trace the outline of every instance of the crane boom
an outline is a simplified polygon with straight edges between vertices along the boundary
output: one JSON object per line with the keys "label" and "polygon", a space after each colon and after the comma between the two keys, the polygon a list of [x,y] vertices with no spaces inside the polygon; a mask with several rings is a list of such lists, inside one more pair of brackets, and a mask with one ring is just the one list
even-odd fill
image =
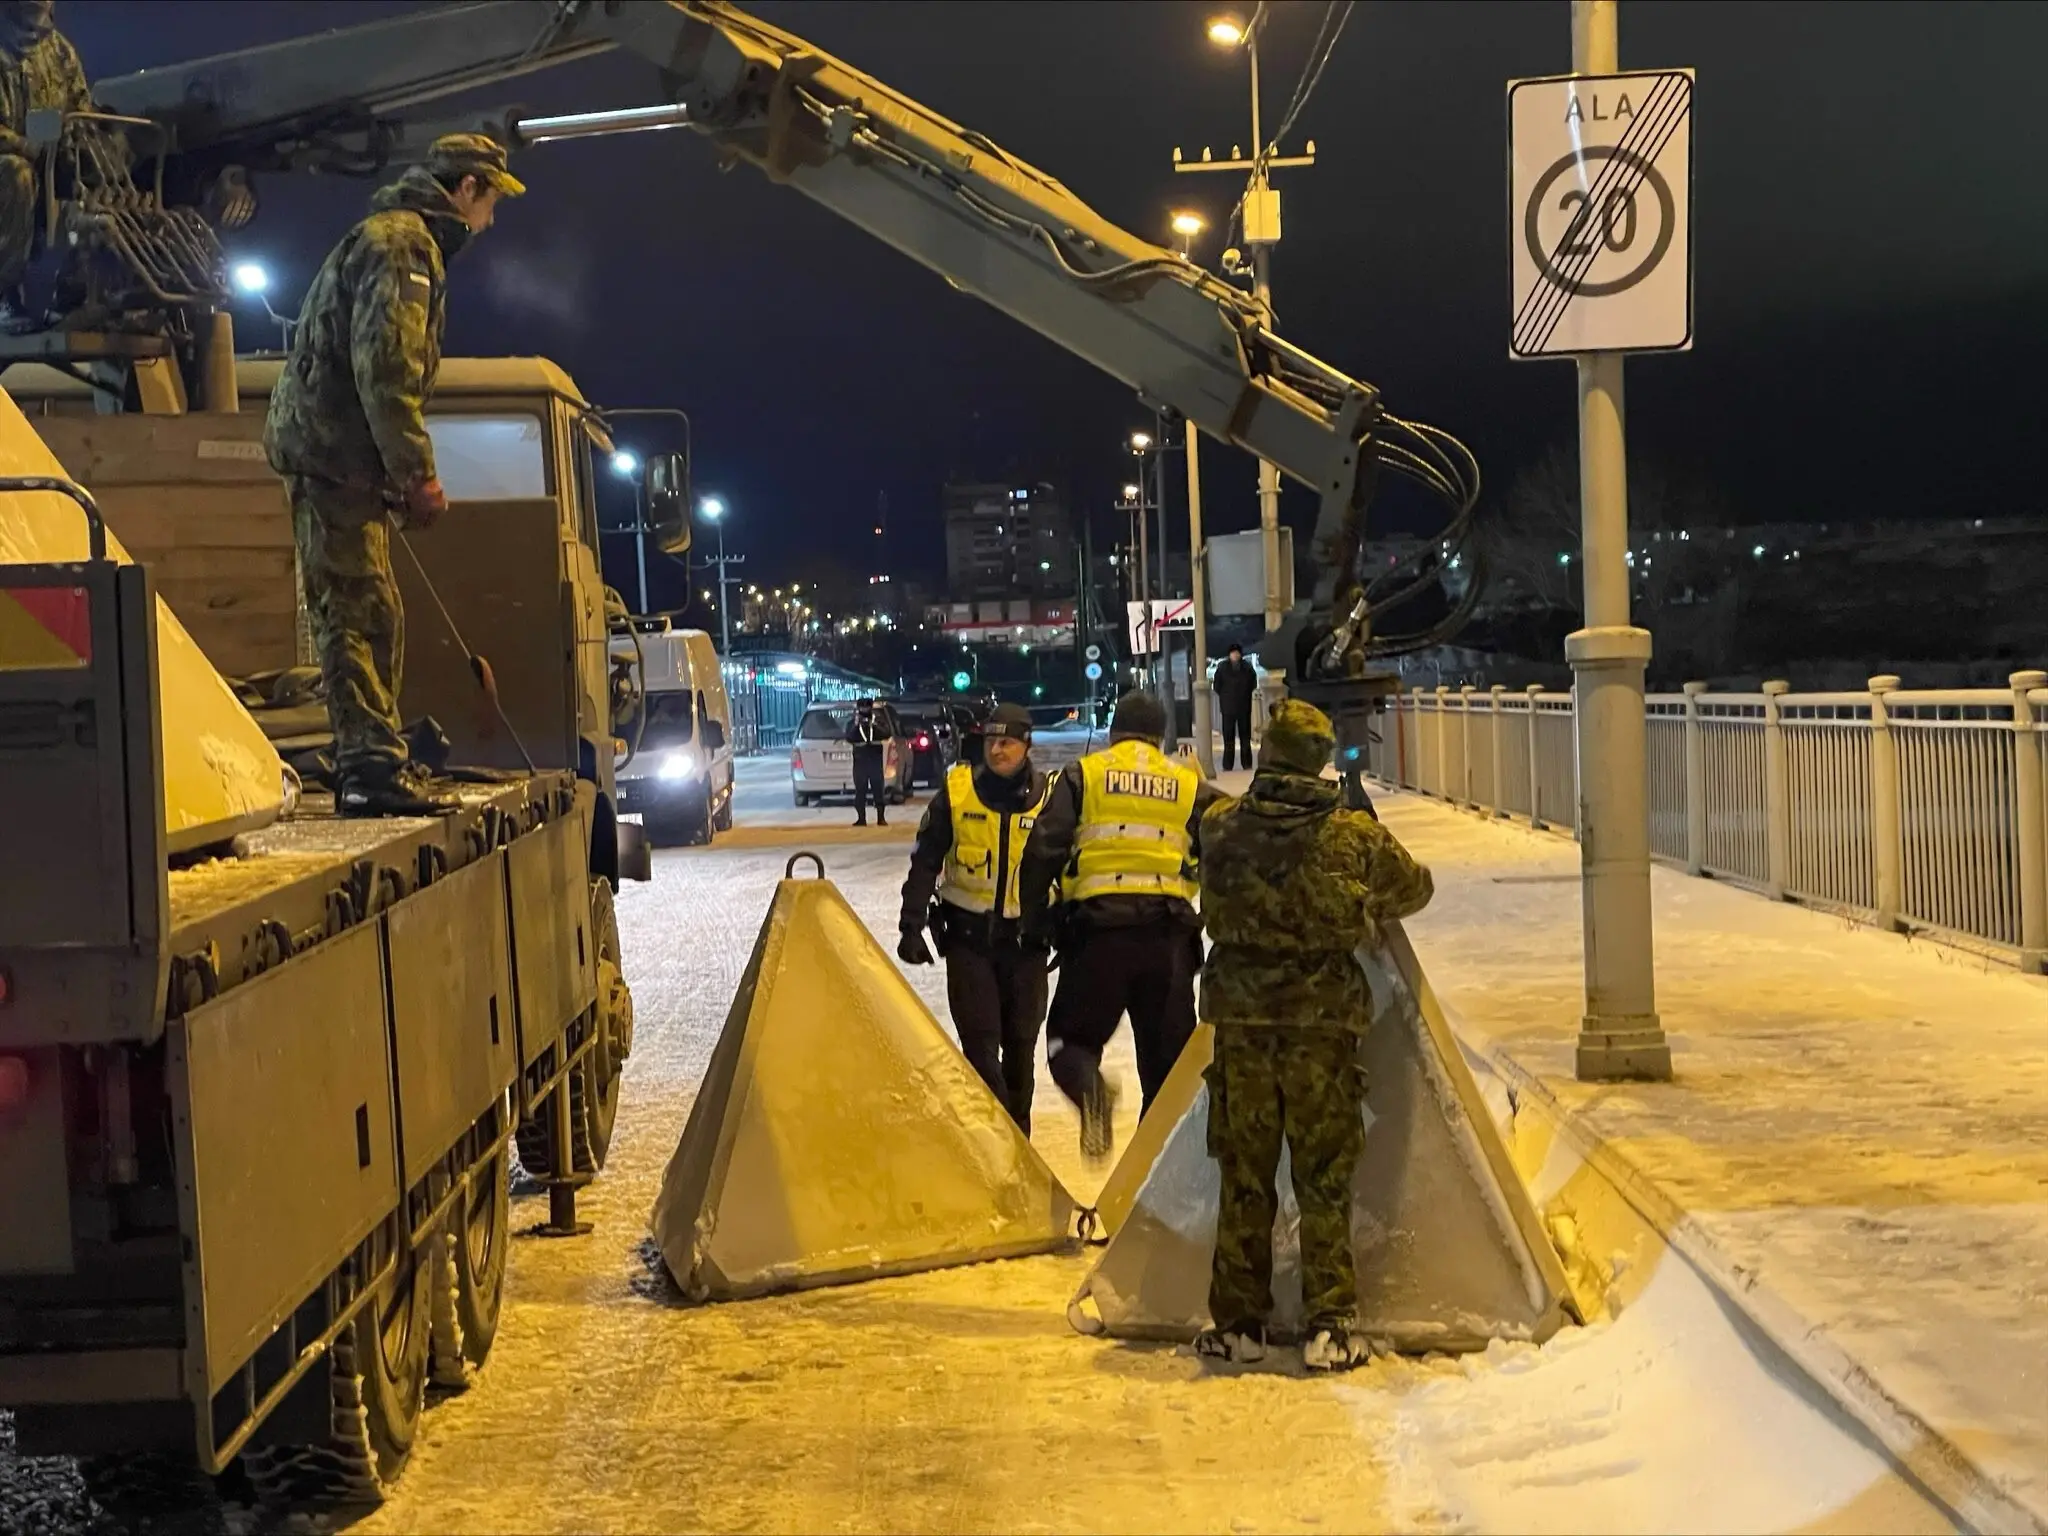
{"label": "crane boom", "polygon": [[[725,158],[749,162],[1136,390],[1140,397],[1265,460],[1319,494],[1314,591],[1263,649],[1266,662],[1306,677],[1357,674],[1365,657],[1437,638],[1373,636],[1369,618],[1435,581],[1435,564],[1461,543],[1479,493],[1477,463],[1453,437],[1387,413],[1377,391],[1278,336],[1258,301],[1229,282],[1103,218],[1054,178],[856,68],[723,0],[496,0],[454,6],[102,83],[107,106],[171,124],[182,152],[261,166],[316,165],[323,153],[385,159],[417,155],[436,130],[484,125],[516,146],[523,141],[517,118],[423,124],[414,108],[455,92],[616,47],[655,63],[676,120],[711,139]],[[1356,568],[1366,505],[1381,469],[1416,479],[1451,505],[1445,537],[1402,575],[1410,584],[1370,603]],[[661,125],[658,113],[618,113],[617,131]]]}

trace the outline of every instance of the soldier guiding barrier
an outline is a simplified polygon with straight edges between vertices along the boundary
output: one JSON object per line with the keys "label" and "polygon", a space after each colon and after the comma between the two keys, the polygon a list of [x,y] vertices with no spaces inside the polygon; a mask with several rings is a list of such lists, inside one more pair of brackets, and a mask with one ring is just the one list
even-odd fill
{"label": "soldier guiding barrier", "polygon": [[335,741],[336,803],[342,816],[418,815],[449,812],[458,804],[410,760],[397,710],[403,662],[404,617],[391,561],[391,529],[428,528],[447,507],[423,413],[438,371],[445,318],[445,265],[491,224],[498,200],[526,190],[508,170],[505,148],[484,135],[455,134],[434,141],[425,161],[373,196],[371,214],[347,234],[326,259],[307,292],[290,353],[272,396],[264,438],[271,466],[286,480],[307,607],[318,651]]}
{"label": "soldier guiding barrier", "polygon": [[949,1006],[962,1051],[1025,1134],[1029,1135],[1036,1048],[1046,1012],[1048,951],[1042,943],[1025,944],[1020,927],[1019,871],[1028,838],[1052,782],[1030,763],[1031,718],[1019,704],[998,705],[984,726],[983,765],[955,764],[925,812],[902,891],[898,955],[907,964],[930,964],[934,960],[923,931],[929,922],[946,961]]}
{"label": "soldier guiding barrier", "polygon": [[1193,905],[1201,817],[1222,794],[1190,767],[1159,749],[1167,721],[1155,696],[1134,690],[1119,699],[1110,724],[1110,746],[1067,767],[1058,778],[1026,846],[1019,885],[1026,938],[1051,937],[1054,882],[1059,882],[1061,975],[1047,1024],[1048,1062],[1052,1077],[1080,1110],[1083,1157],[1099,1162],[1110,1154],[1114,1095],[1100,1069],[1101,1053],[1126,1012],[1130,1016],[1144,1105],[1148,1109],[1195,1028],[1194,979],[1200,963],[1200,920]]}
{"label": "soldier guiding barrier", "polygon": [[1364,1141],[1364,1076],[1358,1046],[1373,1016],[1370,988],[1356,951],[1376,939],[1378,926],[1422,910],[1433,894],[1432,878],[1369,813],[1343,808],[1341,784],[1321,776],[1335,746],[1331,721],[1306,702],[1280,703],[1268,722],[1254,779],[1244,797],[1212,809],[1202,825],[1201,899],[1212,945],[1203,974],[1200,1014],[1215,1027],[1215,1052],[1207,1072],[1209,1148],[1221,1168],[1221,1190],[1209,1301],[1212,1324],[1195,1342],[1204,1357],[1241,1362],[1262,1358],[1272,1298],[1272,1236],[1277,1210],[1276,1176],[1284,1141],[1300,1215],[1305,1365],[1312,1370],[1349,1368],[1367,1358],[1368,1346],[1355,1329],[1357,1304],[1351,1231],[1351,1184]]}

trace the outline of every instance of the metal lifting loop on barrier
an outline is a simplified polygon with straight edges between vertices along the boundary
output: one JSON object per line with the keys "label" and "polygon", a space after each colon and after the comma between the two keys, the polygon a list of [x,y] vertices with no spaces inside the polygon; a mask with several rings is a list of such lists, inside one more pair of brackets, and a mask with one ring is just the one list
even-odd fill
{"label": "metal lifting loop on barrier", "polygon": [[821,857],[814,852],[808,851],[799,851],[791,856],[785,866],[785,879],[794,879],[796,866],[801,860],[809,860],[815,868],[815,878],[821,879],[825,878],[825,867]]}
{"label": "metal lifting loop on barrier", "polygon": [[92,495],[82,486],[67,478],[43,475],[27,476],[0,476],[0,493],[45,491],[66,495],[75,501],[85,513],[89,529],[89,558],[97,563],[107,559],[105,521]]}

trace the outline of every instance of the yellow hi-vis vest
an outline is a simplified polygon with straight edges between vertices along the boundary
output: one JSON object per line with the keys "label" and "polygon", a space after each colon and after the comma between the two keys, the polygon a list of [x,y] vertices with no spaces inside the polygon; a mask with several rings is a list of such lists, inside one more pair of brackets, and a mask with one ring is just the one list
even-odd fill
{"label": "yellow hi-vis vest", "polygon": [[1063,896],[1076,902],[1109,895],[1157,895],[1194,901],[1197,889],[1190,872],[1191,844],[1187,828],[1200,782],[1199,774],[1144,741],[1126,740],[1079,760],[1083,781],[1083,800],[1070,875],[1063,885]]}
{"label": "yellow hi-vis vest", "polygon": [[961,762],[947,771],[947,792],[952,822],[952,843],[943,866],[936,894],[940,900],[968,912],[986,914],[996,911],[999,871],[1002,891],[1000,917],[1013,919],[1021,915],[1019,875],[1024,848],[1053,782],[1049,777],[1045,782],[1045,792],[1023,812],[1003,813],[991,809],[979,797],[974,785],[974,768]]}

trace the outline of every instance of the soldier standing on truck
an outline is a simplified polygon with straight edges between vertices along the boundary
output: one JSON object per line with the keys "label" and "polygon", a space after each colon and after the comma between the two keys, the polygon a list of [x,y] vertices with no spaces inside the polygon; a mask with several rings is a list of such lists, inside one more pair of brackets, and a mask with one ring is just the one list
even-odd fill
{"label": "soldier standing on truck", "polygon": [[1277,1212],[1276,1178],[1284,1140],[1300,1215],[1305,1367],[1342,1370],[1363,1361],[1369,1349],[1357,1332],[1351,1217],[1352,1183],[1364,1140],[1364,1078],[1358,1044],[1370,1025],[1373,999],[1356,951],[1377,940],[1379,925],[1418,912],[1433,895],[1432,878],[1370,813],[1343,808],[1341,783],[1321,776],[1335,745],[1331,721],[1313,706],[1293,699],[1276,706],[1266,730],[1253,782],[1244,797],[1211,810],[1202,824],[1201,900],[1212,945],[1203,973],[1201,1016],[1215,1027],[1215,1049],[1207,1074],[1209,1150],[1220,1166],[1221,1188],[1209,1301],[1212,1326],[1196,1338],[1198,1355],[1243,1363],[1263,1357],[1272,1298],[1272,1235]]}
{"label": "soldier standing on truck", "polygon": [[[9,0],[0,6],[0,330],[19,332],[37,324],[29,314],[23,285],[34,254],[39,188],[26,137],[29,112],[52,108],[67,113],[93,111],[92,98],[79,55],[69,40],[53,26],[54,0]],[[63,296],[52,307],[67,307]]]}
{"label": "soldier standing on truck", "polygon": [[898,955],[907,964],[931,964],[934,958],[922,932],[929,923],[946,962],[949,1007],[963,1053],[1028,1137],[1034,1086],[1036,1048],[1046,1014],[1048,948],[1021,940],[1018,875],[1029,833],[1050,789],[1050,780],[1030,762],[1031,716],[1021,705],[999,704],[984,726],[984,764],[955,763],[923,816],[902,893]]}
{"label": "soldier standing on truck", "polygon": [[272,396],[265,432],[269,462],[286,481],[307,607],[321,667],[335,742],[335,794],[339,814],[360,817],[446,813],[459,804],[410,759],[397,709],[403,662],[403,611],[390,557],[392,529],[429,528],[446,507],[423,414],[438,370],[445,319],[445,265],[492,222],[496,203],[526,190],[508,170],[505,148],[485,135],[455,134],[434,141],[424,162],[372,196],[371,213],[332,250],[307,292],[290,352]]}
{"label": "soldier standing on truck", "polygon": [[1193,1032],[1201,921],[1193,906],[1200,820],[1221,793],[1189,766],[1160,749],[1167,721],[1157,697],[1134,689],[1119,699],[1110,724],[1110,745],[1063,770],[1029,838],[1019,881],[1026,938],[1040,940],[1053,928],[1052,884],[1061,881],[1058,917],[1061,974],[1047,1024],[1049,1073],[1081,1113],[1080,1151],[1089,1162],[1105,1160],[1111,1150],[1114,1095],[1100,1068],[1102,1050],[1129,1012],[1144,1105],[1148,1109]]}

